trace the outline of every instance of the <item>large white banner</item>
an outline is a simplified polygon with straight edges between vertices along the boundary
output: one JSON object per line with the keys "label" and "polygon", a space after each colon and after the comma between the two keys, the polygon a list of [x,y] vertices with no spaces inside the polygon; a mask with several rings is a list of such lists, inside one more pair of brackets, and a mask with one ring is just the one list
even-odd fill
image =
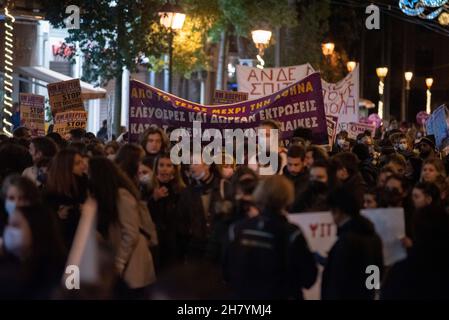
{"label": "large white banner", "polygon": [[[306,77],[315,71],[309,63],[304,65],[276,68],[270,68],[260,69],[255,67],[237,66],[237,75],[238,91],[247,92],[250,99],[260,98],[278,91]],[[356,68],[343,79],[336,83],[329,83],[323,80],[322,81],[323,96],[326,115],[339,117],[337,131],[346,130],[350,122],[359,122],[358,110],[359,96],[359,65],[357,64]]]}
{"label": "large white banner", "polygon": [[400,240],[405,237],[405,233],[404,208],[380,208],[378,209],[365,209],[361,211],[361,214],[370,220],[374,225],[376,231],[382,240],[383,246],[384,265],[390,266],[397,262],[406,258],[407,253]]}
{"label": "large white banner", "polygon": [[[326,258],[331,248],[337,239],[337,228],[330,212],[319,212],[315,213],[309,213],[291,214],[287,217],[291,224],[295,224],[300,227],[307,241],[311,251],[318,254],[324,258]],[[321,294],[321,281],[323,269],[320,265],[317,280],[311,288],[307,290],[303,290],[305,300],[320,300]]]}

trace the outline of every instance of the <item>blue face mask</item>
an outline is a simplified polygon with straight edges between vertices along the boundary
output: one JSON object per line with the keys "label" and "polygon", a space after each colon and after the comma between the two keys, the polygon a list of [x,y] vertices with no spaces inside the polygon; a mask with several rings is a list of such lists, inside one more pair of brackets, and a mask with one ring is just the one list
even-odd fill
{"label": "blue face mask", "polygon": [[11,216],[13,212],[14,212],[16,207],[16,203],[13,201],[6,199],[5,202],[5,209],[8,214],[8,216]]}

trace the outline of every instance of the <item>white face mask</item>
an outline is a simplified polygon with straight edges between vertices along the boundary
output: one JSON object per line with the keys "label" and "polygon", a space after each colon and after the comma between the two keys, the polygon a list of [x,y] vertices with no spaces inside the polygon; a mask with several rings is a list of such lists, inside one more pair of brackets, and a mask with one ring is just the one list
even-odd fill
{"label": "white face mask", "polygon": [[398,147],[398,149],[403,151],[407,150],[407,144],[399,144]]}
{"label": "white face mask", "polygon": [[206,172],[204,171],[200,172],[202,173],[196,174],[192,174],[192,176],[195,180],[200,181],[206,176]]}
{"label": "white face mask", "polygon": [[225,179],[229,179],[234,173],[234,169],[230,167],[224,167],[226,168],[222,168],[222,172],[223,176]]}
{"label": "white face mask", "polygon": [[345,143],[345,139],[338,139],[337,141],[337,145],[341,148],[343,148]]}
{"label": "white face mask", "polygon": [[146,175],[141,176],[139,180],[140,180],[141,183],[145,185],[149,185],[151,182],[152,176],[150,174],[146,174]]}
{"label": "white face mask", "polygon": [[14,227],[6,227],[4,231],[3,238],[5,249],[12,254],[19,257],[20,256],[20,252],[23,246],[23,235],[22,230],[19,229]]}
{"label": "white face mask", "polygon": [[14,212],[16,207],[16,203],[15,202],[8,199],[6,199],[5,202],[5,209],[8,214],[8,216],[11,216],[13,212]]}

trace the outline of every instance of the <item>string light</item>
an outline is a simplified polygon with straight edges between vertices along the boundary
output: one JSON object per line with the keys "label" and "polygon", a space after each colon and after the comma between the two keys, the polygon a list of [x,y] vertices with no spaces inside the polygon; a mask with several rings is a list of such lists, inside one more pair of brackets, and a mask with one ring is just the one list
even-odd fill
{"label": "string light", "polygon": [[447,13],[449,10],[449,0],[399,0],[399,9],[407,15],[412,16],[416,16],[428,20],[432,20],[438,18],[439,23],[443,25],[447,25]]}
{"label": "string light", "polygon": [[[13,101],[12,97],[13,91],[13,48],[13,23],[15,22],[15,18],[10,14],[8,9],[9,8],[5,7],[5,41],[4,46],[5,50],[4,57],[5,68],[4,77],[4,96],[3,119],[3,131],[7,136],[11,137],[12,135],[13,124],[8,120],[12,118]],[[8,118],[5,116],[6,114]]]}

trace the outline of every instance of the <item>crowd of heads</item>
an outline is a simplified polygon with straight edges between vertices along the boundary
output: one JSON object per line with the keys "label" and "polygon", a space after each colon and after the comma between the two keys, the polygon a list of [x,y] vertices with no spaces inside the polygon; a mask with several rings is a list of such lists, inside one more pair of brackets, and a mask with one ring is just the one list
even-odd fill
{"label": "crowd of heads", "polygon": [[[425,135],[421,130],[414,127],[397,129],[391,128],[371,132],[367,131],[352,139],[345,130],[338,132],[334,145],[329,148],[312,144],[313,136],[310,130],[298,127],[288,145],[278,147],[280,169],[272,175],[263,176],[247,164],[237,164],[233,155],[223,153],[223,165],[202,163],[176,165],[171,161],[170,152],[173,143],[162,129],[150,126],[141,136],[140,141],[129,143],[120,139],[109,141],[102,131],[96,136],[81,129],[72,130],[66,140],[56,133],[50,133],[44,137],[32,137],[26,128],[15,129],[13,138],[0,136],[0,176],[3,205],[0,211],[0,235],[3,240],[0,251],[5,267],[0,269],[0,281],[10,282],[10,286],[0,288],[0,295],[12,288],[20,288],[15,281],[19,282],[26,289],[13,293],[19,295],[25,292],[32,297],[50,297],[54,294],[51,290],[60,285],[64,264],[67,260],[87,199],[94,199],[97,205],[97,220],[96,229],[104,243],[115,249],[109,255],[119,255],[113,241],[113,226],[125,224],[122,211],[127,195],[138,205],[127,210],[138,210],[137,217],[143,214],[138,207],[143,204],[157,231],[158,245],[147,247],[153,258],[154,272],[164,280],[172,268],[181,268],[186,261],[199,262],[198,257],[208,257],[216,264],[225,255],[229,242],[227,230],[242,220],[307,212],[331,211],[338,227],[348,219],[358,217],[361,209],[400,207],[405,210],[408,247],[430,248],[437,241],[447,241],[446,227],[449,202],[447,170],[449,166],[449,159],[436,149],[434,137]],[[120,296],[120,284],[130,285],[127,277],[119,274],[114,297]],[[14,263],[24,266],[17,279],[8,275],[14,267]],[[272,121],[265,121],[259,128],[278,129],[278,125]],[[431,237],[434,224],[438,224],[440,234]],[[156,279],[142,285],[155,284]],[[126,189],[126,198],[122,193]]]}

